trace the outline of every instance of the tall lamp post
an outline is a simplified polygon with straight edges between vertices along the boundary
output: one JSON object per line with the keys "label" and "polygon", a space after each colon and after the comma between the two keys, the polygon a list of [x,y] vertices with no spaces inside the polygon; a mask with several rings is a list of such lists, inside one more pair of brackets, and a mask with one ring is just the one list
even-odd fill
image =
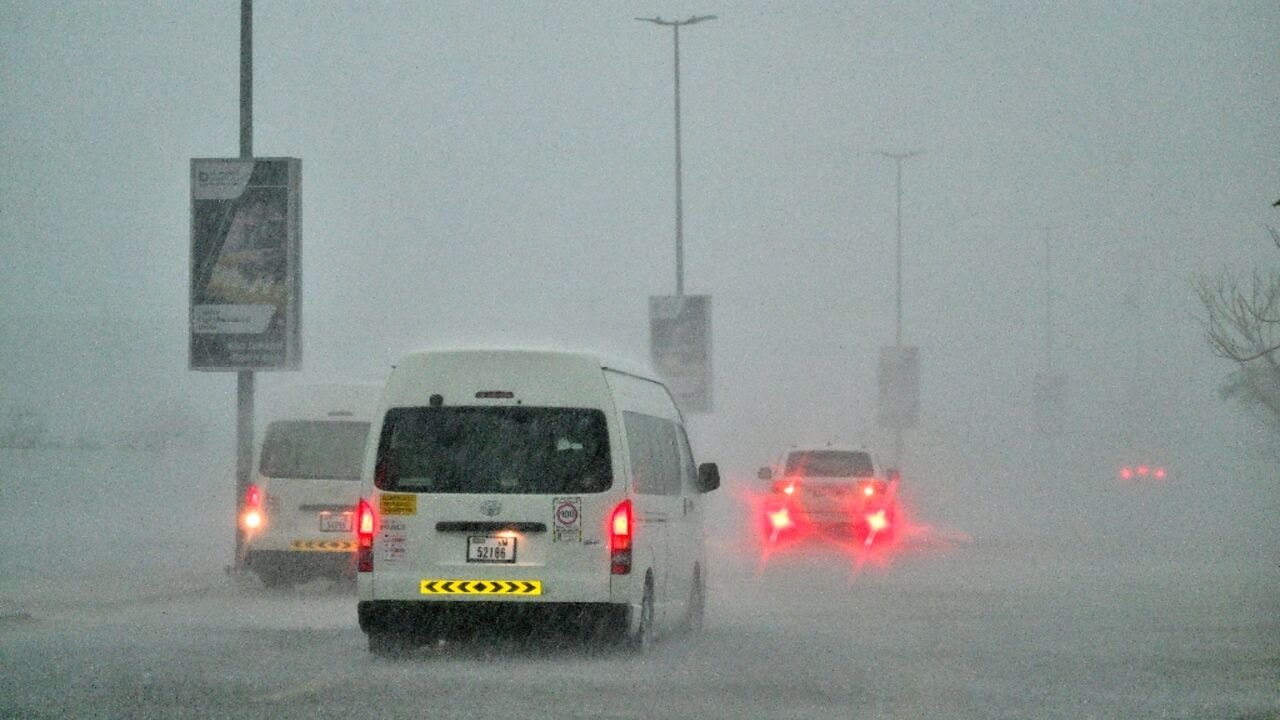
{"label": "tall lamp post", "polygon": [[1052,233],[1056,226],[1046,225],[1042,227],[1044,235],[1045,265],[1045,360],[1046,372],[1051,379],[1055,377],[1056,369],[1054,339],[1053,286],[1052,258],[1051,249]]}
{"label": "tall lamp post", "polygon": [[[878,151],[879,155],[895,160],[896,166],[896,303],[895,320],[895,348],[902,350],[902,317],[903,299],[902,280],[903,258],[902,225],[902,162],[909,158],[925,154],[925,150],[911,150],[903,152]],[[894,461],[896,466],[900,468],[903,460],[903,423],[897,422],[894,428]]]}
{"label": "tall lamp post", "polygon": [[903,249],[902,236],[902,167],[903,161],[909,158],[925,154],[925,150],[913,150],[905,152],[893,153],[879,150],[878,155],[895,160],[896,164],[896,296],[895,347],[902,347],[902,306],[903,302],[902,285]]}
{"label": "tall lamp post", "polygon": [[638,21],[647,22],[662,26],[667,26],[673,28],[674,48],[674,82],[675,154],[676,220],[676,295],[684,296],[684,273],[682,213],[682,172],[680,99],[679,27],[714,19],[714,14],[705,16],[693,16],[683,21],[668,21],[660,17],[646,18],[634,18]]}
{"label": "tall lamp post", "polygon": [[1053,232],[1059,227],[1052,225],[1041,225],[1044,236],[1044,264],[1045,268],[1044,289],[1045,300],[1044,335],[1044,370],[1036,376],[1033,389],[1037,412],[1041,425],[1041,430],[1047,433],[1051,444],[1055,442],[1061,414],[1067,379],[1059,371],[1056,355],[1054,301],[1054,273],[1052,261]]}

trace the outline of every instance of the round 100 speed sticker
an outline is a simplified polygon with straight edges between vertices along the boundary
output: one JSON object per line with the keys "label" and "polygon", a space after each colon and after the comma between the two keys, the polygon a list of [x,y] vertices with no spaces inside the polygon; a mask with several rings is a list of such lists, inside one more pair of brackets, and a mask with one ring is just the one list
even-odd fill
{"label": "round 100 speed sticker", "polygon": [[555,498],[553,502],[554,528],[553,541],[581,541],[581,498],[577,497],[570,498]]}

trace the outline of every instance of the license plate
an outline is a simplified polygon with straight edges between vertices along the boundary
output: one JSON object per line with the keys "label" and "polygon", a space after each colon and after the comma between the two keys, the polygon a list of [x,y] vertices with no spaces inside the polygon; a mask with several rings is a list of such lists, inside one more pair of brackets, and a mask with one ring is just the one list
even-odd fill
{"label": "license plate", "polygon": [[514,563],[516,559],[516,538],[512,537],[486,536],[468,536],[467,545],[467,562],[484,563]]}
{"label": "license plate", "polygon": [[319,514],[319,528],[321,532],[343,532],[348,533],[352,531],[352,512],[335,513],[326,511]]}

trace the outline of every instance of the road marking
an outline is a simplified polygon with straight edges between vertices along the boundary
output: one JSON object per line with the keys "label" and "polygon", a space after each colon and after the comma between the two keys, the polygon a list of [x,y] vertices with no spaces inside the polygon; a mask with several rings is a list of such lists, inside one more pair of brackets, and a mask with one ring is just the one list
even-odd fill
{"label": "road marking", "polygon": [[276,703],[316,692],[338,683],[337,679],[322,675],[290,688],[258,696],[253,701],[259,703]]}

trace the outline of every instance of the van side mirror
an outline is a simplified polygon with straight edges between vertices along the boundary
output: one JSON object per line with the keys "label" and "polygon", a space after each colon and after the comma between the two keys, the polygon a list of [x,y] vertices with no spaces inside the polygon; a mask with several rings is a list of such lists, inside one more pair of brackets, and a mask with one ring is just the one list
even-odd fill
{"label": "van side mirror", "polygon": [[698,466],[698,483],[700,493],[707,493],[720,488],[720,479],[718,467],[715,463],[704,463]]}
{"label": "van side mirror", "polygon": [[897,483],[900,479],[900,471],[895,468],[891,468],[886,471],[886,481],[890,483]]}
{"label": "van side mirror", "polygon": [[759,479],[767,481],[772,480],[773,476],[771,468],[767,467],[761,467],[756,475]]}

